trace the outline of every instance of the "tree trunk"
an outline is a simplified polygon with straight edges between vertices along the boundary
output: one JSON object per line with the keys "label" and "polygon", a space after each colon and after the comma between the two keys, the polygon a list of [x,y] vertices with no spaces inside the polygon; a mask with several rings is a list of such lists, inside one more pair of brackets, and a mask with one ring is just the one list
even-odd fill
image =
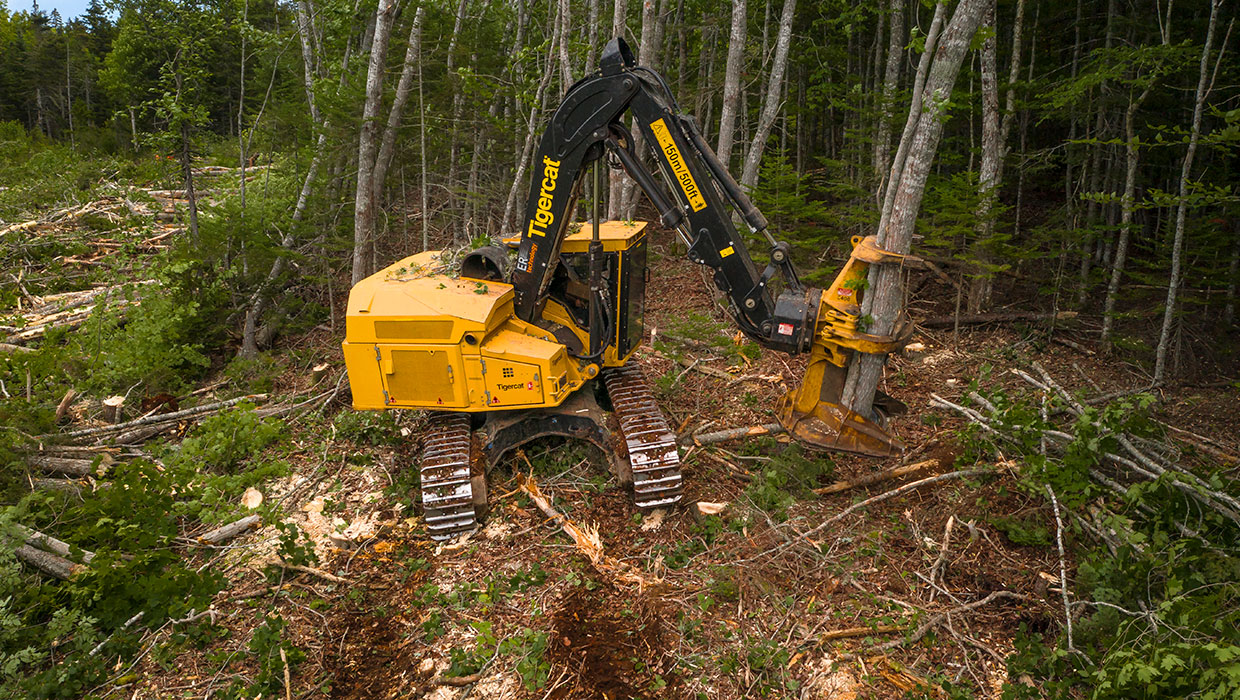
{"label": "tree trunk", "polygon": [[895,185],[901,180],[911,144],[922,112],[922,94],[931,63],[936,51],[945,13],[945,3],[941,1],[936,4],[935,12],[926,36],[923,52],[915,75],[909,114],[895,155],[892,162],[889,174],[877,231],[884,231],[890,218],[895,196]]}
{"label": "tree trunk", "polygon": [[588,25],[587,32],[588,47],[585,71],[587,75],[593,72],[597,65],[599,50],[600,14],[600,0],[589,0],[587,21]]}
{"label": "tree trunk", "polygon": [[[545,107],[547,89],[555,70],[555,59],[556,43],[553,39],[548,48],[544,71],[536,92],[534,104],[532,105],[527,125],[525,142],[518,160],[518,166],[506,201],[503,219],[503,231],[512,231],[513,224],[512,219],[521,187],[525,184],[525,174],[528,162],[533,152],[537,130],[538,117]],[[551,34],[554,38],[559,35],[559,12],[557,11],[555,24]]]}
{"label": "tree trunk", "polygon": [[729,167],[734,138],[737,114],[740,108],[740,77],[744,55],[747,25],[746,0],[733,0],[731,28],[726,62],[719,132],[716,154],[725,168]]}
{"label": "tree trunk", "polygon": [[392,105],[382,137],[374,171],[374,197],[379,201],[395,150],[396,140],[406,105],[412,90],[415,69],[421,54],[421,31],[425,8],[419,5],[412,22],[405,56]]}
{"label": "tree trunk", "polygon": [[[882,177],[889,168],[892,112],[904,57],[903,48],[905,41],[904,14],[905,0],[891,0],[889,10],[889,38],[886,59],[886,63],[880,100],[879,121],[876,131],[874,161],[873,166],[877,177]],[[886,183],[880,182],[877,193],[881,201]]]}
{"label": "tree trunk", "polygon": [[766,142],[782,103],[781,94],[791,40],[791,36],[796,7],[796,0],[785,0],[776,41],[775,53],[768,82],[762,110],[746,157],[741,179],[742,186],[752,190],[757,184],[759,168]]}
{"label": "tree trunk", "polygon": [[1109,344],[1113,328],[1114,311],[1128,251],[1135,205],[1136,178],[1139,160],[1139,145],[1136,140],[1134,119],[1137,109],[1151,91],[1147,88],[1139,97],[1131,99],[1125,114],[1125,142],[1126,164],[1124,189],[1121,201],[1121,210],[1118,241],[1116,247],[1109,283],[1104,301],[1103,322],[1101,337],[1104,346]]}
{"label": "tree trunk", "polygon": [[[464,22],[469,0],[461,0],[457,10],[452,34],[450,38],[446,63],[447,76],[452,92],[452,109],[450,143],[449,166],[446,184],[445,207],[450,211],[456,211],[456,193],[460,155],[460,130],[459,126],[464,106],[464,93],[456,72],[455,58],[461,31]],[[460,244],[461,226],[453,225],[453,241]]]}
{"label": "tree trunk", "polygon": [[995,8],[993,3],[986,12],[985,25],[988,29],[982,46],[980,65],[982,119],[981,159],[978,182],[979,198],[976,214],[975,239],[972,249],[974,268],[968,294],[967,313],[978,314],[989,301],[991,284],[990,259],[990,241],[994,233],[995,222],[993,212],[997,197],[1002,157],[1002,147],[999,110],[995,26]]}
{"label": "tree trunk", "polygon": [[372,252],[376,206],[374,179],[377,150],[378,117],[382,101],[386,56],[391,27],[395,16],[396,0],[380,0],[376,11],[374,36],[371,48],[362,121],[359,131],[358,168],[355,202],[354,243],[352,273],[352,284],[356,284],[373,272],[373,257]]}
{"label": "tree trunk", "polygon": [[1218,12],[1223,0],[1212,0],[1209,22],[1200,61],[1199,74],[1188,146],[1183,160],[1179,183],[1179,188],[1171,262],[1170,276],[1159,342],[1157,347],[1153,384],[1162,383],[1165,375],[1167,351],[1175,318],[1177,300],[1182,274],[1182,255],[1185,233],[1186,216],[1188,207],[1188,190],[1194,157],[1200,139],[1201,123],[1205,102],[1213,86],[1213,81],[1210,77],[1209,62],[1217,21]]}
{"label": "tree trunk", "polygon": [[[643,0],[642,9],[642,25],[638,57],[639,64],[657,72],[659,64],[658,23],[659,25],[658,0]],[[623,181],[621,196],[621,215],[626,221],[634,218],[638,195],[636,184],[632,179],[626,177]],[[640,129],[633,128],[634,149],[639,159],[645,160],[644,138]]]}
{"label": "tree trunk", "polygon": [[[894,195],[890,218],[878,234],[879,247],[898,253],[908,253],[928,174],[942,132],[945,119],[944,109],[948,101],[962,62],[988,4],[987,0],[961,0],[934,51],[935,55],[921,94],[914,93],[914,103],[921,103],[920,116],[907,151],[907,162],[899,179],[892,177],[889,186]],[[870,270],[868,299],[873,322],[867,331],[877,335],[888,335],[893,331],[902,303],[902,270],[896,265],[875,265]],[[881,378],[885,356],[862,354],[851,369],[856,378],[849,393],[844,396],[845,405],[862,416],[871,416],[874,394]]]}
{"label": "tree trunk", "polygon": [[566,94],[573,82],[571,59],[568,50],[568,40],[571,27],[571,0],[559,0],[559,11],[561,16],[560,25],[559,49],[561,62],[561,74],[562,86],[561,95]]}

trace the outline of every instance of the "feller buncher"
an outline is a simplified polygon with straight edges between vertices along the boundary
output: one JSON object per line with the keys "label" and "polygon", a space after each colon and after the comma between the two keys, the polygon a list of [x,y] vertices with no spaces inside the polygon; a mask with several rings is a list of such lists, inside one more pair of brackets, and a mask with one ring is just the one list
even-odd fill
{"label": "feller buncher", "polygon": [[[904,449],[884,427],[886,415],[904,408],[896,400],[880,395],[874,416],[861,416],[839,404],[848,365],[854,353],[887,353],[900,348],[906,337],[869,335],[858,329],[861,298],[870,264],[902,264],[904,257],[879,249],[872,238],[854,238],[851,256],[829,289],[802,286],[792,264],[789,244],[773,239],[764,218],[711,150],[691,117],[682,113],[663,77],[637,63],[622,38],[607,44],[597,71],[572,85],[541,137],[520,237],[469,252],[453,270],[441,251],[428,251],[400,260],[358,283],[350,292],[343,350],[356,410],[424,409],[431,412],[420,469],[425,522],[432,538],[443,539],[476,528],[476,505],[485,504],[485,470],[514,448],[538,438],[555,435],[588,440],[607,455],[617,479],[632,491],[638,509],[673,506],[681,498],[682,482],[676,439],[632,355],[643,342],[649,236],[646,222],[599,221],[602,168],[609,160],[636,182],[658,213],[661,223],[685,241],[691,261],[708,266],[739,330],[759,345],[792,354],[810,353],[806,375],[777,404],[778,420],[792,436],[809,447],[884,456]],[[769,244],[769,263],[760,271],[733,223],[734,215]],[[655,161],[662,185],[638,157],[633,136],[621,121],[630,115]],[[572,219],[587,174],[593,174],[592,220],[574,224]]]}

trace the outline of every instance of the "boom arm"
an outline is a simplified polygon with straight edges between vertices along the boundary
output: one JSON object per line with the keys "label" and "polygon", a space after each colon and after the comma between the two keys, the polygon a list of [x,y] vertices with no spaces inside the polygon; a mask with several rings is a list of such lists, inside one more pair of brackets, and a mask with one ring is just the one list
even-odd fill
{"label": "boom arm", "polygon": [[[689,245],[690,259],[713,268],[715,285],[728,296],[739,329],[759,344],[794,354],[809,349],[818,304],[801,285],[792,266],[787,243],[771,241],[770,264],[760,272],[732,221],[725,196],[755,232],[765,232],[767,223],[709,148],[690,117],[682,115],[659,74],[636,65],[624,40],[613,39],[603,52],[600,71],[577,82],[569,91],[543,135],[538,152],[513,281],[517,316],[532,323],[538,318],[552,275],[587,166],[611,151],[658,210],[664,226],[675,229]],[[633,141],[619,119],[630,112],[646,141],[658,151],[658,166],[671,191],[664,189],[633,151]],[[768,285],[778,271],[784,277],[784,290],[775,298]]]}
{"label": "boom arm", "polygon": [[[515,314],[527,322],[539,323],[586,168],[611,152],[652,202],[664,226],[676,230],[689,246],[689,258],[714,270],[714,284],[727,295],[736,324],[749,337],[763,346],[790,353],[811,352],[805,376],[777,405],[779,420],[791,434],[811,446],[884,456],[903,449],[899,441],[883,430],[881,414],[862,416],[838,404],[853,353],[883,354],[898,349],[908,340],[904,325],[892,336],[874,336],[859,329],[860,305],[869,264],[907,264],[917,260],[878,249],[872,238],[855,238],[852,256],[827,291],[802,286],[791,263],[789,245],[777,241],[766,231],[767,223],[710,148],[690,117],[681,114],[663,78],[653,71],[638,66],[625,42],[617,37],[604,48],[599,70],[572,85],[540,141],[514,274]],[[733,208],[755,233],[762,233],[770,244],[770,263],[759,272],[732,220]],[[655,162],[669,188],[663,188],[634,152],[633,140],[619,119],[628,113],[658,156]],[[874,405],[891,413],[902,409],[900,402],[881,394]],[[770,284],[777,273],[784,279],[781,292],[773,295]]]}

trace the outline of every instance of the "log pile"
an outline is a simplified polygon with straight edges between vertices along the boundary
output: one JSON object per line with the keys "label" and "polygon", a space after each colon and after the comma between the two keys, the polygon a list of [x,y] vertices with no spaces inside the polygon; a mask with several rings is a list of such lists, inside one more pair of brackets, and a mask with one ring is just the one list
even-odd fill
{"label": "log pile", "polygon": [[51,330],[77,328],[86,322],[99,304],[110,304],[122,315],[126,307],[138,304],[139,299],[127,300],[123,289],[127,286],[136,291],[149,284],[153,284],[155,280],[146,280],[130,285],[113,285],[72,292],[59,293],[31,299],[31,305],[19,312],[24,321],[21,325],[0,325],[0,331],[6,345],[21,345],[42,338]]}

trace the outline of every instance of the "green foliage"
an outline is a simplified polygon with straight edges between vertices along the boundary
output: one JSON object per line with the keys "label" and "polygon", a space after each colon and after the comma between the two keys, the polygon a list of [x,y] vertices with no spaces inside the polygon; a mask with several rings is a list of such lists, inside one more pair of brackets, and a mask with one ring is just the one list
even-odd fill
{"label": "green foliage", "polygon": [[125,394],[133,387],[142,386],[148,393],[179,392],[211,366],[210,354],[221,346],[224,340],[221,324],[225,301],[220,280],[203,264],[185,261],[169,263],[156,269],[156,284],[129,287],[124,292],[125,301],[139,301],[136,305],[98,304],[89,321],[71,337],[70,348],[81,359],[74,365],[74,373],[80,376],[81,385],[98,394]]}
{"label": "green foliage", "polygon": [[258,671],[248,683],[237,679],[226,692],[226,696],[238,698],[280,697],[285,691],[283,682],[286,665],[290,671],[306,659],[306,654],[284,638],[288,623],[279,615],[266,615],[263,623],[255,629],[248,645],[250,656],[258,662]]}
{"label": "green foliage", "polygon": [[778,452],[770,455],[769,460],[762,463],[753,480],[744,493],[751,504],[778,522],[787,519],[789,507],[795,503],[797,495],[803,495],[821,480],[829,478],[834,471],[833,461],[818,455],[806,455],[799,445],[780,445],[772,441],[758,441],[761,445],[772,446],[777,445]]}
{"label": "green foliage", "polygon": [[347,410],[337,414],[331,423],[338,437],[356,444],[374,446],[395,444],[402,439],[394,412],[355,411]]}
{"label": "green foliage", "polygon": [[[1240,688],[1240,563],[1233,546],[1240,537],[1233,523],[1215,514],[1192,508],[1172,484],[1162,479],[1129,487],[1117,510],[1103,525],[1120,535],[1119,552],[1083,549],[1073,592],[1083,615],[1076,621],[1074,642],[1078,655],[1064,649],[1061,641],[1024,630],[1009,665],[1012,678],[1025,674],[1035,679],[1040,695],[1064,696],[1082,693],[1098,699],[1125,698],[1235,697]],[[972,452],[966,459],[988,456],[998,450],[1021,463],[1020,483],[1030,496],[1045,497],[1045,486],[1052,486],[1063,508],[1080,509],[1101,495],[1092,484],[1089,470],[1102,467],[1103,452],[1118,453],[1117,435],[1152,436],[1155,424],[1147,418],[1153,397],[1139,395],[1087,410],[1071,429],[1076,438],[1063,449],[1041,454],[1039,434],[1052,425],[1041,417],[1042,405],[998,391],[986,395],[996,409],[991,415],[1003,432],[1017,438],[997,446],[987,434],[969,432],[965,443]],[[990,521],[1017,545],[1051,546],[1054,525],[1027,518],[992,517]],[[1023,683],[1007,685],[1004,698],[1034,697]],[[1185,537],[1176,527],[1190,521],[1201,537]],[[1053,414],[1055,402],[1046,407]]]}
{"label": "green foliage", "polygon": [[284,422],[276,418],[264,418],[258,414],[254,405],[247,402],[241,402],[234,407],[206,418],[190,433],[168,457],[175,464],[200,470],[229,474],[236,473],[240,465],[248,459],[258,456],[262,451],[283,438],[286,432]]}
{"label": "green foliage", "polygon": [[470,623],[475,633],[475,646],[468,650],[457,647],[450,648],[450,665],[444,675],[448,677],[468,676],[482,671],[492,659],[499,655],[516,658],[514,667],[527,691],[537,690],[546,684],[551,666],[544,658],[549,639],[547,633],[525,628],[502,640],[497,639],[492,630],[492,623],[485,621],[475,621]]}

